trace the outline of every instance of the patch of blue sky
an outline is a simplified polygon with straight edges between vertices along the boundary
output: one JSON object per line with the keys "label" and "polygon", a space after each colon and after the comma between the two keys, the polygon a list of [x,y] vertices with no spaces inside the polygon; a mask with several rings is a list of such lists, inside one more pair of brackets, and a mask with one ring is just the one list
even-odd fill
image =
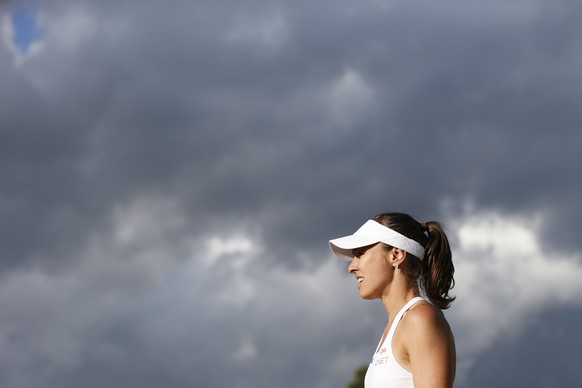
{"label": "patch of blue sky", "polygon": [[26,54],[32,44],[42,39],[42,33],[38,26],[38,7],[32,4],[17,4],[14,8],[11,15],[11,19],[14,31],[13,40],[14,44],[22,54]]}

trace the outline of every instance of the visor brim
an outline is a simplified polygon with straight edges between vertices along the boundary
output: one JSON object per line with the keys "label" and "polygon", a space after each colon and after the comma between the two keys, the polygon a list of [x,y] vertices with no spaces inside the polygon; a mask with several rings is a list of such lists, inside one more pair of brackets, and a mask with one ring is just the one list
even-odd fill
{"label": "visor brim", "polygon": [[380,241],[374,238],[358,235],[350,235],[347,236],[331,240],[329,242],[330,247],[333,253],[339,258],[343,260],[353,260],[353,255],[352,253],[353,249],[364,247],[378,243]]}

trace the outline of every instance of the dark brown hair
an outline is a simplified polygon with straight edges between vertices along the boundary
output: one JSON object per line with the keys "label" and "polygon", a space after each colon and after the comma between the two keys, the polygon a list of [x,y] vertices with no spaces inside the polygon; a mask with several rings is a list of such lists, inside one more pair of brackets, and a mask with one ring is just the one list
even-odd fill
{"label": "dark brown hair", "polygon": [[408,214],[400,213],[385,213],[375,216],[373,220],[399,233],[420,243],[425,249],[425,254],[423,258],[418,258],[410,254],[407,255],[408,259],[403,265],[401,269],[411,283],[418,283],[430,301],[436,306],[442,309],[447,309],[456,298],[449,295],[449,290],[455,286],[454,275],[454,266],[452,260],[452,254],[447,237],[440,223],[433,221],[419,223]]}

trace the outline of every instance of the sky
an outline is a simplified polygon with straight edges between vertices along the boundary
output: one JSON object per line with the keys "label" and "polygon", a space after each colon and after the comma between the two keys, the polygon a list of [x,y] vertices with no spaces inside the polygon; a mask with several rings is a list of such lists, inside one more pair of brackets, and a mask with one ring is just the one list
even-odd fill
{"label": "sky", "polygon": [[424,221],[442,221],[453,247],[457,300],[445,313],[454,332],[458,356],[456,387],[576,387],[582,380],[582,248],[581,232],[582,98],[582,3],[576,0],[406,1],[402,0],[238,1],[98,1],[1,1],[0,5],[0,385],[7,388],[182,387],[221,388],[334,388],[347,386],[356,368],[368,362],[388,317],[380,301],[361,301],[346,265],[330,253],[327,240],[351,233],[373,215],[387,211],[405,211]]}

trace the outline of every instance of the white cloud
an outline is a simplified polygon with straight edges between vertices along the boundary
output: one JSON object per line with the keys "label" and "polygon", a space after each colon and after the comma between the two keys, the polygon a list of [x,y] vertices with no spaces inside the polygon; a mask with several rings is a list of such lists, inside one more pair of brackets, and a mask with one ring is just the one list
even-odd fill
{"label": "white cloud", "polygon": [[239,347],[235,349],[231,356],[231,357],[235,363],[244,364],[251,361],[256,359],[258,354],[256,346],[253,341],[253,340],[247,337],[240,342]]}
{"label": "white cloud", "polygon": [[374,97],[375,93],[372,87],[368,85],[362,75],[353,69],[348,69],[337,79],[332,84],[328,98],[330,113],[336,123],[346,125],[350,125],[369,109]]}
{"label": "white cloud", "polygon": [[454,249],[457,285],[454,290],[459,299],[453,304],[451,315],[463,332],[458,342],[461,355],[471,357],[487,348],[501,335],[520,330],[530,316],[556,304],[580,304],[582,292],[582,269],[580,257],[566,257],[551,251],[544,251],[539,242],[538,231],[541,221],[540,217],[507,217],[497,213],[481,212],[453,222],[458,244]]}
{"label": "white cloud", "polygon": [[46,32],[46,39],[50,41],[51,47],[62,49],[69,51],[76,49],[86,40],[96,35],[99,31],[105,27],[104,24],[100,26],[94,14],[88,9],[78,6],[66,9],[62,12],[41,15],[40,22]]}
{"label": "white cloud", "polygon": [[9,14],[3,14],[0,19],[0,24],[2,40],[3,44],[13,52],[17,52],[18,51],[13,42],[14,35],[15,33],[11,18]]}
{"label": "white cloud", "polygon": [[288,32],[288,28],[286,20],[280,12],[262,17],[258,17],[254,15],[251,17],[244,15],[239,16],[231,29],[227,33],[226,37],[227,41],[234,44],[241,43],[253,43],[272,48],[280,47],[287,36]]}
{"label": "white cloud", "polygon": [[[243,255],[247,255],[251,253],[257,253],[258,247],[250,238],[243,235],[238,235],[226,238],[219,236],[212,236],[207,241],[207,251],[205,257],[210,263],[214,263],[221,257],[228,255],[233,255],[238,254]],[[240,266],[245,263],[242,262],[236,265]]]}
{"label": "white cloud", "polygon": [[135,199],[130,203],[125,206],[115,206],[113,210],[113,227],[112,231],[113,237],[118,244],[127,245],[138,244],[141,242],[146,242],[150,244],[154,241],[162,239],[165,234],[184,226],[187,220],[180,213],[176,203],[167,199],[144,197],[140,197]]}

